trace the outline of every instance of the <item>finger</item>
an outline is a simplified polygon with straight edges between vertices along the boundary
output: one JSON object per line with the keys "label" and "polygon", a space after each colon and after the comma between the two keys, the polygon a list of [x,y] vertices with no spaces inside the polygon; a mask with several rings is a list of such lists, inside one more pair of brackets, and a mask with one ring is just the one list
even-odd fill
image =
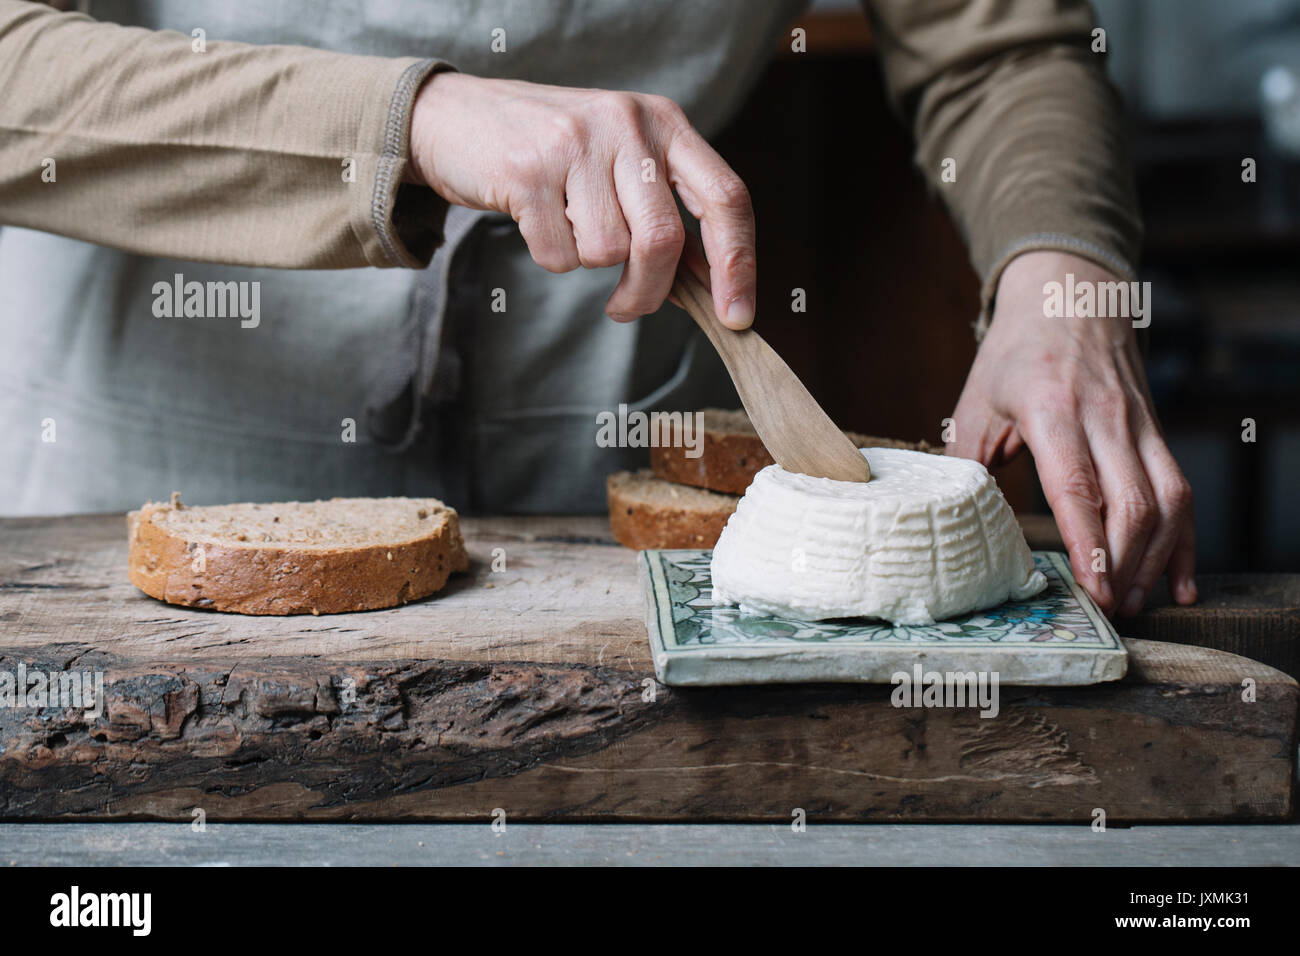
{"label": "finger", "polygon": [[748,191],[741,179],[689,124],[683,124],[670,142],[666,158],[669,179],[690,212],[700,220],[704,248],[710,268],[715,309],[725,325],[735,329],[746,328],[753,323],[756,299],[756,226]]}
{"label": "finger", "polygon": [[[1104,612],[1109,614],[1115,606],[1115,593],[1110,583],[1105,558],[1106,539],[1101,514],[1102,500],[1085,433],[1077,418],[1066,415],[1040,415],[1022,420],[1019,428],[1034,457],[1047,501],[1052,510],[1068,552],[1076,580],[1090,593]],[[1099,549],[1103,560],[1098,562]]]}
{"label": "finger", "polygon": [[558,273],[571,271],[579,267],[580,263],[571,223],[565,215],[564,198],[558,189],[533,197],[518,218],[519,229],[535,262],[547,271]]}
{"label": "finger", "polygon": [[685,265],[701,284],[708,288],[711,283],[711,271],[700,237],[693,235],[688,235],[684,244],[680,262]]}
{"label": "finger", "polygon": [[[705,288],[710,288],[710,277],[708,264],[699,238],[693,234],[688,233],[685,240],[682,253],[679,259],[679,269],[685,266]],[[675,294],[670,293],[668,300],[678,307],[685,308]]]}
{"label": "finger", "polygon": [[658,171],[658,165],[645,166],[643,160],[654,156],[647,145],[621,150],[614,164],[614,182],[620,206],[630,234],[629,253],[622,277],[607,303],[606,310],[611,317],[627,320],[656,311],[668,296],[685,237],[685,229],[668,185]]}
{"label": "finger", "polygon": [[[971,402],[968,408],[967,395],[965,391],[952,417],[951,430],[952,440],[945,443],[945,455],[967,458],[978,461],[990,469],[1004,463],[1018,455],[1023,446],[1023,439],[1012,421],[992,412],[985,403]],[[982,414],[974,410],[982,404],[984,409]]]}
{"label": "finger", "polygon": [[1111,567],[1110,581],[1120,614],[1129,615],[1134,601],[1139,609],[1146,593],[1133,594],[1136,575],[1152,537],[1160,522],[1158,504],[1126,417],[1108,416],[1094,418],[1084,424],[1103,499],[1104,523]]}
{"label": "finger", "polygon": [[630,234],[620,206],[611,170],[580,166],[571,172],[566,188],[566,216],[571,224],[579,261],[584,268],[605,268],[621,264],[627,260],[630,248]]}
{"label": "finger", "polygon": [[1198,599],[1198,591],[1195,581],[1195,531],[1193,518],[1189,517],[1182,525],[1182,532],[1171,556],[1167,571],[1170,583],[1170,588],[1176,602],[1185,605],[1195,604]]}
{"label": "finger", "polygon": [[[1164,442],[1154,427],[1148,427],[1139,443],[1139,451],[1157,502],[1158,523],[1148,543],[1127,595],[1121,603],[1121,613],[1127,616],[1136,615],[1162,575],[1168,567],[1170,592],[1178,603],[1192,603],[1195,599],[1194,568],[1194,533],[1191,488]],[[1174,563],[1175,551],[1178,555],[1178,563]]]}

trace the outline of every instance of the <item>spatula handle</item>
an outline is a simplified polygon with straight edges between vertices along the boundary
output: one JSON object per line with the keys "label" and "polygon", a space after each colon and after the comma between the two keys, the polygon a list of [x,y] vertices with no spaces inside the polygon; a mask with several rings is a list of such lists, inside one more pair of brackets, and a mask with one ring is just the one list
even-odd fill
{"label": "spatula handle", "polygon": [[705,333],[723,361],[755,429],[771,456],[787,470],[839,480],[864,482],[870,479],[869,463],[822,410],[788,366],[753,329],[733,330],[720,323],[713,306],[711,291],[683,264],[679,264],[671,292]]}

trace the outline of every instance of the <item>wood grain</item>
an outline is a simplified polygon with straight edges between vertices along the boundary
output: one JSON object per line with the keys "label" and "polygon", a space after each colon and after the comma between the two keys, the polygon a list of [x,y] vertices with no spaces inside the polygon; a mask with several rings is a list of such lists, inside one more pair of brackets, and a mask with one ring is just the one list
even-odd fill
{"label": "wood grain", "polygon": [[751,423],[774,460],[788,471],[845,481],[864,482],[870,480],[870,468],[865,458],[822,409],[788,365],[752,328],[741,331],[729,330],[717,319],[709,290],[682,265],[677,272],[673,293],[716,348],[734,383]]}
{"label": "wood grain", "polygon": [[[983,720],[970,710],[906,710],[891,706],[888,687],[806,685],[678,691],[653,684],[631,552],[612,545],[597,519],[473,519],[464,522],[472,570],[439,596],[397,610],[314,618],[250,618],[161,605],[125,584],[126,527],[121,516],[0,520],[0,666],[104,672],[108,714],[95,719],[71,709],[0,708],[0,816],[6,819],[187,819],[197,806],[212,820],[486,820],[499,807],[513,820],[786,821],[800,808],[814,821],[1089,821],[1096,807],[1112,822],[1283,819],[1291,812],[1297,684],[1271,667],[1209,649],[1130,640],[1130,677],[1115,684],[1076,689],[1002,688],[1000,715]],[[1254,680],[1256,701],[1242,701],[1244,679]],[[506,570],[490,569],[501,548]]]}
{"label": "wood grain", "polygon": [[[604,518],[463,519],[462,524],[471,561],[469,573],[452,576],[447,587],[431,599],[388,610],[316,617],[255,618],[177,607],[153,600],[131,586],[125,576],[126,524],[121,515],[56,519],[0,519],[0,630],[4,648],[37,647],[53,642],[102,649],[135,661],[157,658],[201,659],[212,654],[238,659],[274,656],[327,657],[333,661],[427,659],[583,664],[650,671],[649,649],[641,619],[642,596],[635,577],[635,553],[615,545]],[[497,548],[505,570],[491,570]]]}
{"label": "wood grain", "polygon": [[1142,614],[1121,626],[1125,634],[1152,640],[1169,641],[1215,648],[1250,657],[1272,666],[1294,677],[1300,678],[1300,574],[1198,574],[1197,579],[1199,600],[1195,606],[1185,607],[1174,604],[1164,580],[1159,583]]}

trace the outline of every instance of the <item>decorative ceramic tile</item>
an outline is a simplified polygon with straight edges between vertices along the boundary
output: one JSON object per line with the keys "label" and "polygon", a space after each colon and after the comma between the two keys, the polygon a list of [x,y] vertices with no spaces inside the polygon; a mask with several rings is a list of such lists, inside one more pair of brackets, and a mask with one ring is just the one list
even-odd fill
{"label": "decorative ceramic tile", "polygon": [[1033,560],[1049,581],[1047,589],[1034,598],[924,626],[897,626],[867,617],[814,622],[741,614],[738,608],[711,605],[710,550],[642,551],[637,560],[647,597],[647,623],[656,676],[667,685],[714,685],[825,681],[890,683],[893,674],[921,664],[927,672],[997,672],[1000,684],[1079,685],[1119,679],[1126,671],[1127,653],[1110,624],[1073,578],[1064,554],[1035,551]]}

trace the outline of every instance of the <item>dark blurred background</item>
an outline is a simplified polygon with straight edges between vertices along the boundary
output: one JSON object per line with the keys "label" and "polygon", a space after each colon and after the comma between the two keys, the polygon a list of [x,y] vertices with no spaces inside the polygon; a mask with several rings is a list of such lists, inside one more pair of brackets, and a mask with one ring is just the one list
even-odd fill
{"label": "dark blurred background", "polygon": [[[1126,100],[1147,237],[1140,278],[1152,282],[1153,307],[1148,372],[1167,438],[1196,492],[1199,567],[1205,571],[1300,570],[1300,215],[1300,0],[1094,0],[1107,35],[1107,66]],[[936,440],[955,404],[976,349],[971,326],[978,310],[978,284],[955,228],[912,164],[910,135],[889,108],[874,59],[870,29],[855,0],[818,0],[800,24],[808,30],[808,53],[779,53],[743,111],[716,144],[750,186],[759,223],[760,327],[836,420],[847,428],[892,437]],[[1018,511],[1047,511],[1028,457],[997,473],[1006,494]],[[808,312],[792,314],[789,300],[794,287],[807,289]],[[1242,160],[1256,160],[1256,183],[1242,182]],[[1256,421],[1256,442],[1241,440],[1245,417]]]}

